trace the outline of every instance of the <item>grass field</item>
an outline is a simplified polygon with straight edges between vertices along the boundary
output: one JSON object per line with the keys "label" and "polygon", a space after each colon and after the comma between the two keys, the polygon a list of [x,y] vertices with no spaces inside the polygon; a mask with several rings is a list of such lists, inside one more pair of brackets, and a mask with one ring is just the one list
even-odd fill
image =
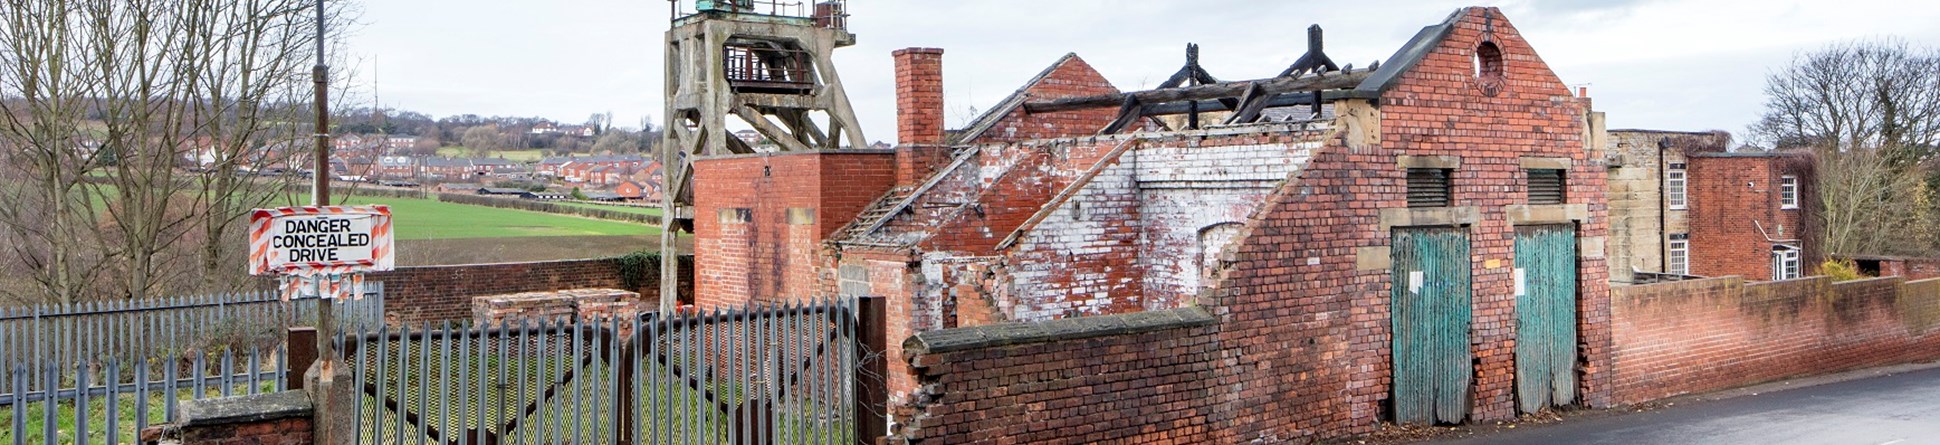
{"label": "grass field", "polygon": [[607,205],[577,202],[557,202],[556,204],[572,207],[606,210],[625,213],[652,216],[658,216],[662,214],[661,209],[654,207],[624,206],[618,205]]}
{"label": "grass field", "polygon": [[[529,162],[541,160],[545,155],[542,149],[529,149],[527,150],[504,150],[492,152],[489,157],[497,157],[518,162]],[[445,157],[460,158],[471,157],[469,148],[459,146],[442,147],[437,150],[437,155]]]}
{"label": "grass field", "polygon": [[[641,224],[620,222],[538,212],[450,203],[427,199],[376,197],[353,197],[347,204],[356,205],[379,204],[390,206],[397,240],[414,240],[559,236],[637,236],[659,234],[659,228]],[[297,202],[307,202],[307,195],[297,195]]]}

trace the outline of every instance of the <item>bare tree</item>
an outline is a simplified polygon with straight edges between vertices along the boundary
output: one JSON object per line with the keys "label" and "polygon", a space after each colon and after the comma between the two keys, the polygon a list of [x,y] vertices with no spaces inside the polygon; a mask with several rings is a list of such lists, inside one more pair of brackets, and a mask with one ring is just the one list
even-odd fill
{"label": "bare tree", "polygon": [[[31,276],[44,300],[74,302],[110,295],[141,299],[162,290],[187,290],[240,282],[239,219],[282,192],[282,183],[239,177],[245,169],[268,166],[276,155],[261,148],[308,135],[292,125],[304,111],[307,59],[314,55],[314,2],[307,0],[187,0],[176,2],[129,0],[26,0],[7,3],[0,33],[0,119],[0,146],[6,149],[8,181],[0,189],[0,226],[5,228],[14,263]],[[349,2],[333,1],[328,9],[331,23],[344,23]]]}
{"label": "bare tree", "polygon": [[1766,112],[1750,133],[1760,142],[1773,145],[1813,147],[1823,154],[1856,150],[1883,150],[1887,160],[1898,168],[1934,158],[1936,143],[1940,143],[1940,53],[1931,48],[1914,47],[1899,38],[1838,44],[1795,57],[1790,66],[1768,75]]}
{"label": "bare tree", "polygon": [[1818,171],[1818,194],[1822,203],[1824,251],[1847,254],[1929,255],[1940,236],[1934,224],[1935,206],[1926,183],[1917,171],[1895,168],[1890,160],[1879,151],[1857,150],[1820,159]]}
{"label": "bare tree", "polygon": [[1825,251],[1846,254],[1934,254],[1940,239],[1932,225],[1936,220],[1934,191],[1936,144],[1940,144],[1940,52],[1894,39],[1842,43],[1796,57],[1790,65],[1768,76],[1766,112],[1750,133],[1756,141],[1782,148],[1811,148],[1816,154]]}

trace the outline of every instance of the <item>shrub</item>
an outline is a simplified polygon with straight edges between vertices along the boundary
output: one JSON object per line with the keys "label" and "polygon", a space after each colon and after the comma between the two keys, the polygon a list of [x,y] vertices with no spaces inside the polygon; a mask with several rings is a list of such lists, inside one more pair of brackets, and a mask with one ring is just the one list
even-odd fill
{"label": "shrub", "polygon": [[1861,272],[1853,261],[1848,259],[1828,259],[1819,266],[1819,273],[1830,278],[1835,282],[1850,281],[1869,278],[1865,273]]}

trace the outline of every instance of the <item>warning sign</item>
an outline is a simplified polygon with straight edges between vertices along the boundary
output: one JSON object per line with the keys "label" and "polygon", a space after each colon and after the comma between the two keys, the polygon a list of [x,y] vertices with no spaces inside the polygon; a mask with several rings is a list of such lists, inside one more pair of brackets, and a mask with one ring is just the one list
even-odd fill
{"label": "warning sign", "polygon": [[290,274],[297,275],[335,274],[391,270],[394,266],[389,207],[384,206],[332,207],[297,207],[255,210],[251,216],[250,253],[251,274],[259,275]]}

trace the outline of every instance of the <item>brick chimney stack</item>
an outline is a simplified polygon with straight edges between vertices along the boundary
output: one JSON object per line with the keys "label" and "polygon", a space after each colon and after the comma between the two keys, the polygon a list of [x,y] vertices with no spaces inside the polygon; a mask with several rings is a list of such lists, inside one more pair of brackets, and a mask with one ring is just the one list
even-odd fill
{"label": "brick chimney stack", "polygon": [[897,186],[912,186],[928,178],[942,164],[949,162],[950,147],[945,146],[944,102],[942,76],[942,48],[907,48],[895,51],[898,128],[898,144],[895,150]]}
{"label": "brick chimney stack", "polygon": [[944,114],[942,75],[942,60],[943,50],[938,48],[906,48],[893,52],[895,61],[898,122],[898,140],[900,145],[923,144],[940,144],[944,142]]}

